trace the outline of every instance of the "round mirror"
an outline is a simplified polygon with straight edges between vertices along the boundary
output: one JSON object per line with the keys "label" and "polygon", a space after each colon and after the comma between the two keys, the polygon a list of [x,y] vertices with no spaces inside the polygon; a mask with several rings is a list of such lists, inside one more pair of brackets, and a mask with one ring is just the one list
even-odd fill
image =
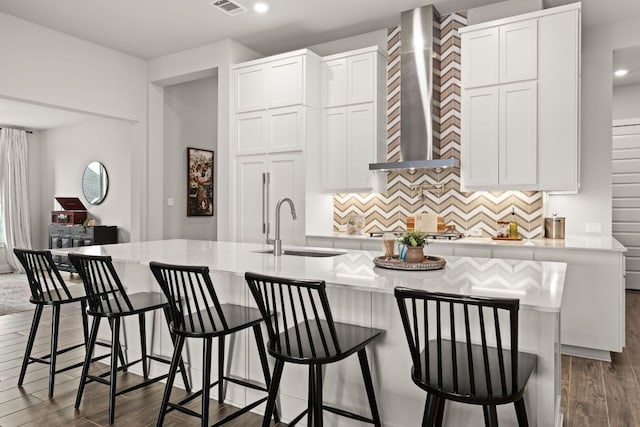
{"label": "round mirror", "polygon": [[82,187],[84,196],[87,202],[92,205],[97,205],[103,202],[107,194],[108,188],[108,177],[106,169],[102,163],[96,161],[89,164],[85,169],[82,179]]}

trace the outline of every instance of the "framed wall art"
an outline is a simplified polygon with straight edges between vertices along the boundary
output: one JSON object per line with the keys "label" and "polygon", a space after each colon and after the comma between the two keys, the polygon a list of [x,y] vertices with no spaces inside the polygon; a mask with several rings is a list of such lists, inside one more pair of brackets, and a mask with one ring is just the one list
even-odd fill
{"label": "framed wall art", "polygon": [[214,200],[214,152],[209,150],[187,147],[187,169],[188,175],[187,180],[188,184],[187,201],[187,216],[213,216],[214,210],[213,202]]}

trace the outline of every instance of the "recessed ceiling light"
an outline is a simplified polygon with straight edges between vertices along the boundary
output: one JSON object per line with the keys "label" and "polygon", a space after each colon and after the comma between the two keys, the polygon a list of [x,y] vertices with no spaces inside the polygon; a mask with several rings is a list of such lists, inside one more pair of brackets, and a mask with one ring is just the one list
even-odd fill
{"label": "recessed ceiling light", "polygon": [[614,75],[617,77],[622,77],[627,75],[629,71],[625,69],[617,69],[619,70],[615,70]]}
{"label": "recessed ceiling light", "polygon": [[258,3],[254,4],[253,8],[255,12],[262,14],[266,13],[269,9],[269,8],[268,4],[264,3]]}

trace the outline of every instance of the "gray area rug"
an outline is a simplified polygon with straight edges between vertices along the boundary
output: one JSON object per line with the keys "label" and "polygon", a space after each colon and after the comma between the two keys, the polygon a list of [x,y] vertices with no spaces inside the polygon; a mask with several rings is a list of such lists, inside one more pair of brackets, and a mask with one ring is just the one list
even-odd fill
{"label": "gray area rug", "polygon": [[35,306],[28,301],[31,295],[26,274],[9,273],[7,274],[0,274],[0,315],[4,315],[17,312],[29,310],[33,310]]}

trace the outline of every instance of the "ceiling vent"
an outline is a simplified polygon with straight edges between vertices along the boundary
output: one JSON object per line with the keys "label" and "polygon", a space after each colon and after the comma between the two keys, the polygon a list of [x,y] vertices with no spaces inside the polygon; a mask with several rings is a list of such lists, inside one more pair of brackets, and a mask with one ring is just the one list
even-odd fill
{"label": "ceiling vent", "polygon": [[211,5],[221,10],[229,15],[234,16],[242,13],[247,11],[247,8],[235,2],[227,0],[217,0],[212,2],[211,1]]}

